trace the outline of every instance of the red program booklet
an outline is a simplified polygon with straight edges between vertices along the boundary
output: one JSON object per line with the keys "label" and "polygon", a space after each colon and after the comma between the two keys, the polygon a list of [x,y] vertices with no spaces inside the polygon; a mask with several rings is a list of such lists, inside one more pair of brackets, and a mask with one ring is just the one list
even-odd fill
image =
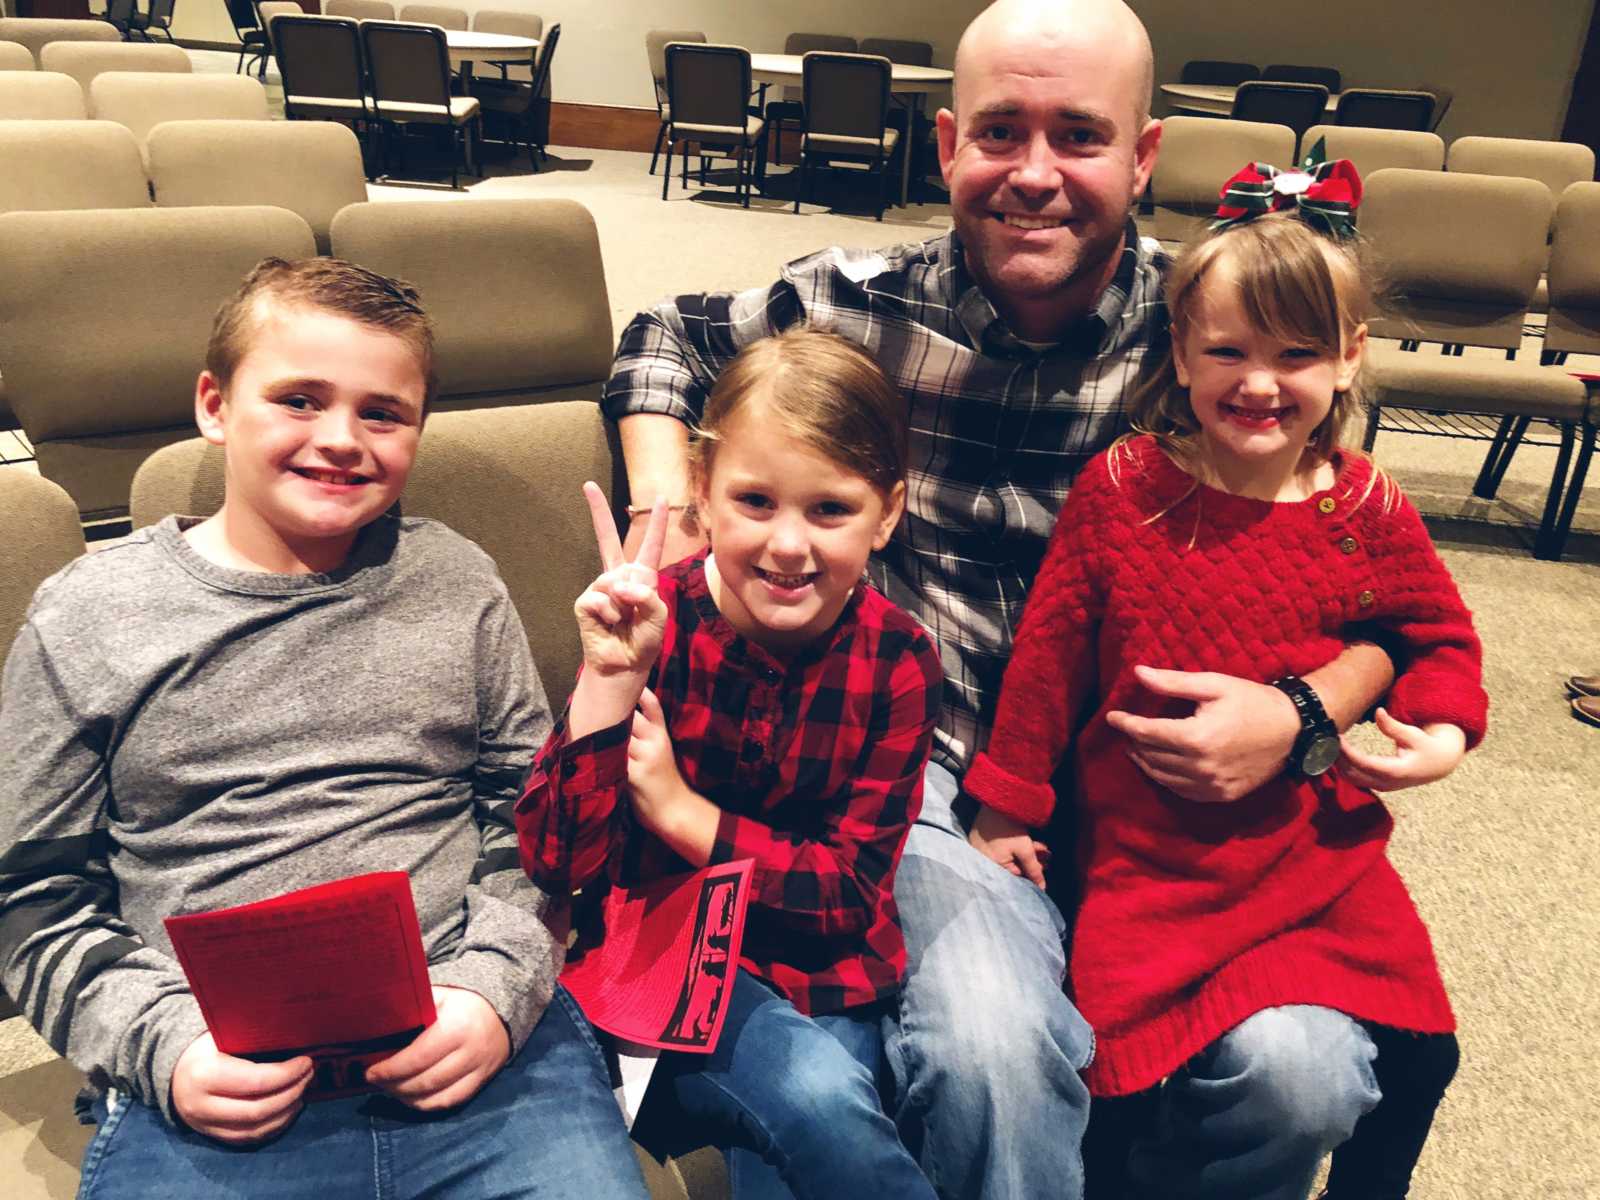
{"label": "red program booklet", "polygon": [[594,1025],[626,1041],[661,1049],[709,1053],[716,1047],[726,1013],[726,1001],[738,966],[754,860],[744,859],[657,881],[631,889],[614,887],[602,901],[603,937],[570,957],[560,979]]}
{"label": "red program booklet", "polygon": [[306,1053],[313,1058],[316,1070],[306,1098],[323,1099],[369,1090],[364,1070],[406,1044],[436,1017],[409,877],[403,872],[381,872],[352,877],[229,909],[167,918],[164,926],[219,1050],[256,1061],[280,1061]]}

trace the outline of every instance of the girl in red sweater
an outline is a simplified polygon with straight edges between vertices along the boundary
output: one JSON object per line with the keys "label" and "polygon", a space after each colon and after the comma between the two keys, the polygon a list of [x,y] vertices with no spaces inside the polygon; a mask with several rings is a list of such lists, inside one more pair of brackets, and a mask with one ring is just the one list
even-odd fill
{"label": "girl in red sweater", "polygon": [[[1056,805],[1052,776],[1070,748],[1076,793],[1081,897],[1070,956],[1073,998],[1098,1035],[1087,1083],[1098,1098],[1148,1093],[1148,1122],[1135,1139],[1127,1171],[1152,1196],[1305,1198],[1320,1160],[1377,1104],[1386,1077],[1373,1072],[1379,1053],[1405,1059],[1415,1035],[1448,1035],[1455,1025],[1426,930],[1384,850],[1393,821],[1375,793],[1443,778],[1483,735],[1486,705],[1472,621],[1412,506],[1366,457],[1340,447],[1340,429],[1357,411],[1368,292],[1354,253],[1288,212],[1237,223],[1190,247],[1168,277],[1173,349],[1163,377],[1134,406],[1133,433],[1084,468],[1063,510],[1025,611],[989,746],[966,775],[965,787],[980,804],[1014,820],[1015,835],[989,843],[987,853],[1015,873],[1041,880],[1036,841]],[[1164,788],[1161,758],[1133,754],[1117,726],[1132,717],[1184,717],[1186,705],[1144,686],[1150,667],[1249,676],[1283,690],[1305,729],[1281,775],[1236,804],[1193,803]],[[1341,742],[1303,676],[1363,635],[1385,641],[1403,670],[1376,722],[1397,753],[1373,756]],[[1454,1039],[1433,1042],[1450,1059],[1431,1100],[1360,1162],[1336,1163],[1330,1196],[1402,1197],[1443,1084],[1453,1069]]]}

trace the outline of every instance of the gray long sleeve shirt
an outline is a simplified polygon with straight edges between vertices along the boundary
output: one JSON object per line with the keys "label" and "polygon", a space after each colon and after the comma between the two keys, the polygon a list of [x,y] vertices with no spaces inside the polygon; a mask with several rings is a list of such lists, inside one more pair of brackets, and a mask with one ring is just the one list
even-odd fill
{"label": "gray long sleeve shirt", "polygon": [[41,586],[6,663],[0,702],[0,980],[48,1042],[103,1085],[115,1086],[169,1113],[170,1078],[179,1055],[206,1028],[165,935],[163,917],[230,906],[370,870],[403,870],[409,873],[433,983],[478,991],[497,1010],[519,1048],[550,1000],[565,948],[542,921],[549,901],[520,871],[511,813],[527,764],[550,730],[548,710],[516,612],[489,556],[435,521],[384,517],[362,532],[347,563],[332,575],[278,575],[227,570],[190,548],[175,517],[70,565]]}

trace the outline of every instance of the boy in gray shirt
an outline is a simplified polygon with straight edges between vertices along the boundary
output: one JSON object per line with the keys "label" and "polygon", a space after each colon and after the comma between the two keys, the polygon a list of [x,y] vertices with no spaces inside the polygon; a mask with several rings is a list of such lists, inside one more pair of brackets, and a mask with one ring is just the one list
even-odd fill
{"label": "boy in gray shirt", "polygon": [[[407,480],[433,388],[431,328],[411,288],[338,260],[267,260],[219,312],[195,395],[200,433],[225,451],[224,507],[209,519],[172,518],[64,569],[41,587],[5,666],[0,720],[0,981],[51,1044],[90,1074],[99,1129],[85,1156],[81,1196],[444,1196],[646,1196],[592,1031],[556,979],[565,949],[550,899],[522,875],[510,813],[531,756],[551,724],[520,621],[490,558],[436,522],[387,515]],[[358,872],[406,870],[414,891],[438,1019],[368,1075],[378,1093],[304,1105],[310,1059],[258,1064],[217,1050],[164,933],[163,917],[241,904]]]}

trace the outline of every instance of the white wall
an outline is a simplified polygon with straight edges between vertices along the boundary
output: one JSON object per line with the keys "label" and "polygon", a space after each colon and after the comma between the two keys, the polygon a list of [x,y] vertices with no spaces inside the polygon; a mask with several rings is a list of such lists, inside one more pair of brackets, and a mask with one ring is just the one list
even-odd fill
{"label": "white wall", "polygon": [[[1158,82],[1176,80],[1184,61],[1195,57],[1337,66],[1351,85],[1394,86],[1434,83],[1452,88],[1456,98],[1441,132],[1447,139],[1469,133],[1547,138],[1559,135],[1593,0],[1276,0],[1130,0],[1149,27],[1156,53]],[[527,9],[564,26],[553,78],[555,97],[563,101],[653,108],[644,49],[644,33],[653,28],[700,29],[711,39],[745,45],[753,51],[780,51],[786,33],[798,30],[925,40],[933,44],[935,64],[949,66],[960,33],[985,0],[752,0],[443,0],[468,8]],[[184,0],[175,8],[179,37],[228,42],[233,36],[222,0]]]}

